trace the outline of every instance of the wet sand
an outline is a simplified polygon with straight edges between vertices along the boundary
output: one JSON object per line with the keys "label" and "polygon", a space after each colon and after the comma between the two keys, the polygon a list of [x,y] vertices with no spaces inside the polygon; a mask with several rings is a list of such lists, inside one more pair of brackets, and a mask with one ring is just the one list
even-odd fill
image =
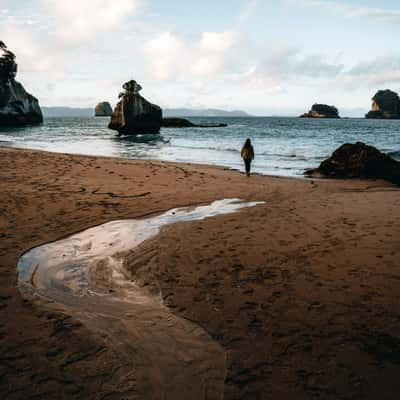
{"label": "wet sand", "polygon": [[[204,351],[180,353],[182,347],[188,348],[196,334],[209,340],[211,353],[222,353],[210,367],[218,371],[224,368],[226,376],[222,391],[225,399],[315,399],[397,399],[400,389],[397,377],[400,369],[400,190],[381,181],[313,181],[254,176],[248,179],[241,173],[208,166],[65,155],[1,148],[0,153],[1,173],[0,222],[0,397],[10,399],[38,398],[101,399],[220,398],[220,387],[211,385],[206,390],[195,376],[178,376],[170,386],[168,376],[179,375],[186,365],[201,365]],[[31,248],[109,221],[158,214],[171,208],[208,203],[217,199],[238,197],[247,201],[265,201],[264,205],[201,221],[182,222],[163,228],[159,234],[123,256],[124,270],[141,290],[164,305],[168,316],[156,344],[147,339],[154,323],[164,317],[142,309],[147,325],[129,324],[136,339],[117,345],[108,331],[102,328],[94,316],[105,307],[101,302],[79,313],[71,312],[69,306],[21,296],[17,286],[16,265],[21,254]],[[176,346],[164,359],[145,356],[161,345],[170,331],[183,332],[183,342],[189,339],[188,346]],[[118,332],[127,319],[122,305],[111,328]]]}

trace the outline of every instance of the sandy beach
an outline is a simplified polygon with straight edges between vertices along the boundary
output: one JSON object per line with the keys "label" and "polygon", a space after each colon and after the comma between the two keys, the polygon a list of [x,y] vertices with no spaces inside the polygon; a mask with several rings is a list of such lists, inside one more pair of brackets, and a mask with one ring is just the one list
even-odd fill
{"label": "sandy beach", "polygon": [[[55,154],[37,151],[0,148],[0,399],[299,399],[399,399],[400,388],[400,189],[383,181],[291,179],[254,175],[249,178],[237,171],[201,165]],[[145,305],[115,308],[115,321],[108,326],[101,325],[102,303],[93,304],[79,312],[67,305],[21,294],[17,285],[17,264],[20,256],[29,249],[110,221],[156,215],[177,207],[194,206],[226,198],[266,202],[254,207],[200,221],[182,222],[164,227],[158,235],[123,255],[124,269],[146,299]]]}

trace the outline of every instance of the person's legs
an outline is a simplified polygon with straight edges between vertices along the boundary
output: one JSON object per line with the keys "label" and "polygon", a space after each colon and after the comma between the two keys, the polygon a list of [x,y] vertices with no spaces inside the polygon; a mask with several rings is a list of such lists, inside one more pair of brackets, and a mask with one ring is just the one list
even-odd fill
{"label": "person's legs", "polygon": [[246,159],[244,160],[245,164],[245,167],[247,176],[250,176],[251,162],[251,160],[250,159]]}

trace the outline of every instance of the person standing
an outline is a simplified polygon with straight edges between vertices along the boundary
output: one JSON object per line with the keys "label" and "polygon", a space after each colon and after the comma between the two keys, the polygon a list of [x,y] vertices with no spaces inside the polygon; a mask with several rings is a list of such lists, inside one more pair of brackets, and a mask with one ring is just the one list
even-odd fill
{"label": "person standing", "polygon": [[251,164],[251,163],[254,158],[254,149],[249,138],[248,137],[242,149],[241,154],[242,157],[244,161],[247,176],[250,176]]}

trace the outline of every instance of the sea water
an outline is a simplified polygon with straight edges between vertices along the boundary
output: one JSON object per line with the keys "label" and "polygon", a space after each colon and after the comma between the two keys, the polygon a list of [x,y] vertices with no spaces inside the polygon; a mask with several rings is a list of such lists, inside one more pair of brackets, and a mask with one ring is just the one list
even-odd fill
{"label": "sea water", "polygon": [[195,123],[215,123],[219,122],[229,124],[224,128],[162,128],[159,135],[121,136],[107,128],[109,118],[68,117],[68,118],[47,118],[42,125],[16,129],[0,128],[0,145],[77,154],[96,155],[210,164],[236,169],[243,169],[240,153],[242,145],[247,137],[251,138],[256,152],[252,170],[262,174],[285,176],[302,176],[306,169],[316,167],[338,147],[342,144],[361,141],[374,146],[400,161],[400,120],[334,119],[303,119],[291,117],[236,117],[232,118],[220,117],[198,117],[188,118]]}

